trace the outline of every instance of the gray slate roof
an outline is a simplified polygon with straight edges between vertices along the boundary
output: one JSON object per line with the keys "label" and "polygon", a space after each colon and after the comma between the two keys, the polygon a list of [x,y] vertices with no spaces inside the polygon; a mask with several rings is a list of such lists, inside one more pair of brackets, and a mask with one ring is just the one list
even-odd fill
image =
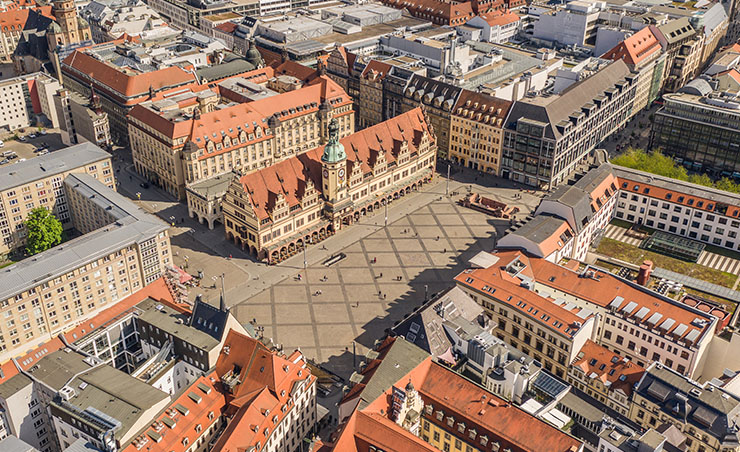
{"label": "gray slate roof", "polygon": [[[19,373],[10,378],[6,381],[0,384],[0,399],[5,400],[12,396],[22,389],[33,383],[32,380],[25,375],[21,373]],[[3,451],[2,447],[0,447],[0,451]]]}
{"label": "gray slate roof", "polygon": [[[525,223],[514,231],[508,233],[507,236],[510,235],[522,237],[536,244],[540,244],[552,237],[565,222],[563,219],[546,214],[540,214]],[[500,246],[505,247],[506,243],[500,244]],[[568,240],[563,240],[564,243]]]}
{"label": "gray slate roof", "polygon": [[30,159],[23,162],[0,166],[0,191],[27,184],[36,180],[58,174],[111,157],[108,153],[91,143],[86,142]]}
{"label": "gray slate roof", "polygon": [[461,317],[469,322],[475,320],[477,316],[483,312],[483,308],[462,291],[459,287],[455,286],[447,292],[432,300],[392,329],[397,336],[403,336],[406,340],[434,356],[438,357],[447,351],[452,345],[442,326],[445,320],[450,320]]}
{"label": "gray slate roof", "polygon": [[390,349],[368,382],[360,395],[360,401],[358,405],[357,410],[363,409],[368,405],[379,397],[394,384],[400,379],[416,367],[430,355],[426,352],[401,338],[397,338],[390,347]]}
{"label": "gray slate roof", "polygon": [[516,121],[521,118],[533,120],[542,123],[546,126],[545,137],[556,139],[561,136],[555,125],[564,120],[568,120],[570,115],[575,112],[580,112],[582,107],[601,94],[607,89],[611,88],[619,81],[625,79],[631,72],[625,62],[621,60],[616,60],[592,76],[572,85],[560,94],[547,97],[525,98],[514,103],[508,115],[506,127],[513,130],[516,125]]}
{"label": "gray slate roof", "polygon": [[591,207],[591,194],[595,188],[613,173],[612,166],[608,163],[603,163],[602,165],[589,171],[580,179],[572,185],[561,185],[551,194],[546,197],[545,200],[559,203],[567,207],[573,211],[576,224],[570,225],[574,230],[579,231],[584,228],[588,221],[590,221],[593,215]]}
{"label": "gray slate roof", "polygon": [[[168,306],[164,305],[153,299],[149,298],[136,305],[142,311],[138,318],[140,322],[145,322],[155,326],[169,334],[203,350],[211,350],[219,345],[219,341],[209,333],[200,330],[189,325],[189,316],[183,314]],[[222,331],[220,327],[218,334]]]}
{"label": "gray slate roof", "polygon": [[653,363],[646,371],[636,388],[636,392],[641,396],[657,404],[665,414],[671,417],[676,417],[719,440],[721,444],[738,444],[738,429],[734,426],[740,415],[740,401],[737,397],[718,388],[707,389],[709,384],[703,387],[658,363]]}
{"label": "gray slate roof", "polygon": [[18,438],[14,436],[9,436],[4,439],[0,441],[0,451],[5,452],[39,452],[36,448],[26,443]]}

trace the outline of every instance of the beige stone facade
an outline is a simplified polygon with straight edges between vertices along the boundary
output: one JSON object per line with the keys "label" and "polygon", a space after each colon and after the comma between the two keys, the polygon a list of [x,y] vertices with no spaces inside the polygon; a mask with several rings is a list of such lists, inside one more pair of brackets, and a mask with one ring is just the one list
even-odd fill
{"label": "beige stone facade", "polygon": [[[415,190],[431,179],[436,158],[436,136],[419,108],[358,132],[340,140],[330,141],[327,145],[253,173],[235,177],[224,198],[225,233],[228,239],[262,259],[274,263],[295,254],[308,244],[316,244],[339,229],[350,225],[362,217]],[[325,150],[331,147],[336,150],[332,158],[327,158]]]}
{"label": "beige stone facade", "polygon": [[179,199],[185,199],[186,187],[235,170],[245,173],[266,167],[311,149],[326,142],[326,128],[330,119],[335,118],[340,122],[340,136],[346,136],[354,132],[354,115],[351,98],[337,84],[327,77],[318,77],[301,87],[264,98],[219,109],[214,108],[222,100],[212,91],[195,93],[191,96],[198,99],[172,108],[164,108],[156,102],[143,104],[134,108],[130,116],[129,133],[134,161],[137,171]]}
{"label": "beige stone facade", "polygon": [[87,174],[71,174],[62,182],[73,225],[83,235],[11,266],[0,275],[0,362],[16,355],[76,326],[162,276],[171,262],[171,251],[167,225],[151,215],[145,213],[132,203]]}
{"label": "beige stone facade", "polygon": [[26,233],[24,223],[30,211],[38,207],[46,207],[61,221],[65,229],[73,228],[66,196],[62,186],[66,176],[73,173],[87,173],[110,188],[115,187],[115,182],[110,155],[96,147],[83,144],[38,157],[10,166],[6,165],[0,168],[0,233],[2,240],[0,244],[0,254],[5,254],[25,245]]}

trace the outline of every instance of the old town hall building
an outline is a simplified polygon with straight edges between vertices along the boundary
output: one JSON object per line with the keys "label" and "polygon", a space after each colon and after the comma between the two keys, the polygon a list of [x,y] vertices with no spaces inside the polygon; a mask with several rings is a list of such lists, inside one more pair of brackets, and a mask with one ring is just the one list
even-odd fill
{"label": "old town hall building", "polygon": [[260,258],[271,263],[278,262],[300,251],[307,244],[314,244],[396,199],[416,190],[431,179],[436,158],[436,138],[433,130],[422,110],[417,108],[394,118],[340,139],[337,121],[333,119],[329,127],[329,141],[325,145],[246,175],[236,173],[224,199],[225,232],[228,239]]}

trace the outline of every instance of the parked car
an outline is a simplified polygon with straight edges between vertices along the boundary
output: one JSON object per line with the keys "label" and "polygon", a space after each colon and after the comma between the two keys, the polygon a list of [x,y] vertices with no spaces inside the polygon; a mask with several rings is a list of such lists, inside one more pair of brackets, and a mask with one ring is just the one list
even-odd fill
{"label": "parked car", "polygon": [[149,187],[149,184],[146,182],[142,182],[141,184],[140,182],[140,187],[146,189],[150,188]]}
{"label": "parked car", "polygon": [[26,137],[24,136],[19,136],[18,140],[24,142],[26,141]]}
{"label": "parked car", "polygon": [[37,135],[32,133],[33,134],[28,135],[28,138],[33,139],[34,139],[38,136]]}
{"label": "parked car", "polygon": [[42,135],[46,135],[47,133],[47,131],[45,130],[41,130],[39,133]]}
{"label": "parked car", "polygon": [[0,148],[4,147],[4,142],[0,140]]}

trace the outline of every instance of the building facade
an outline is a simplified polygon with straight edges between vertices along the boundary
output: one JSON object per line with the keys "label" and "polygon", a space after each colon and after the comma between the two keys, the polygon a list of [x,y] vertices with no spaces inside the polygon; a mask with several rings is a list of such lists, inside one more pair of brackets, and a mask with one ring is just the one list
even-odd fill
{"label": "building facade", "polygon": [[637,81],[635,74],[631,73],[625,62],[620,59],[610,64],[592,76],[573,85],[560,94],[543,98],[523,99],[514,103],[507,118],[504,130],[501,171],[501,176],[529,185],[552,189],[567,180],[591,160],[593,151],[600,142],[624,125],[634,115],[633,106],[636,93]]}
{"label": "building facade", "polygon": [[615,171],[620,183],[620,195],[615,211],[615,217],[637,224],[731,250],[740,250],[740,240],[738,236],[740,224],[740,197],[736,194],[623,167],[615,167]]}
{"label": "building facade", "polygon": [[86,320],[125,297],[138,291],[164,274],[167,266],[171,265],[171,252],[167,225],[156,218],[142,211],[130,201],[87,174],[71,173],[59,182],[58,190],[63,190],[71,224],[83,235],[12,265],[0,277],[0,307],[6,319],[0,327],[0,357],[7,358],[47,340],[61,332]]}
{"label": "building facade", "polygon": [[194,74],[177,66],[171,66],[158,69],[152,68],[148,71],[132,71],[123,66],[117,66],[108,60],[115,58],[117,47],[125,44],[119,40],[74,51],[62,61],[61,66],[64,87],[76,92],[87,98],[92,96],[91,86],[100,98],[102,110],[107,113],[113,142],[128,144],[128,125],[127,116],[131,109],[137,104],[153,98],[159,92],[192,84],[196,79]]}
{"label": "building facade", "polygon": [[703,80],[695,80],[679,93],[663,95],[665,105],[656,112],[649,143],[650,149],[659,149],[692,171],[705,171],[717,177],[740,177],[740,113],[738,109],[740,100],[731,93],[723,94],[714,90]]}
{"label": "building facade", "polygon": [[667,422],[677,427],[686,437],[686,450],[690,452],[735,452],[740,450],[737,428],[731,420],[737,417],[740,410],[740,400],[735,396],[713,385],[709,382],[701,385],[658,363],[654,363],[647,368],[644,375],[636,386],[629,415],[629,419],[647,430]]}
{"label": "building facade", "polygon": [[60,89],[53,98],[59,124],[64,133],[62,139],[67,145],[72,145],[87,141],[92,143],[102,148],[109,148],[112,144],[108,115],[102,109],[101,101],[93,89],[90,99],[85,99],[77,93],[66,89]]}
{"label": "building facade", "polygon": [[623,416],[628,416],[631,405],[633,386],[638,383],[645,371],[644,368],[612,351],[589,340],[583,346],[568,371],[567,382],[611,409]]}
{"label": "building facade", "polygon": [[666,69],[665,65],[666,59],[659,39],[655,35],[650,27],[646,27],[626,39],[604,54],[602,58],[612,60],[623,59],[631,70],[638,73],[637,85],[633,109],[635,113],[642,110],[653,102],[660,94]]}
{"label": "building facade", "polygon": [[343,227],[351,224],[367,214],[418,188],[431,179],[436,156],[436,142],[434,132],[419,108],[392,119],[340,139],[338,122],[333,120],[329,128],[329,141],[326,145],[249,174],[235,177],[224,198],[225,231],[227,238],[256,256],[269,262],[277,262],[296,253],[309,243],[314,244]]}
{"label": "building facade", "polygon": [[[591,311],[578,308],[566,309],[553,303],[546,298],[517,284],[502,280],[498,264],[488,268],[472,268],[464,271],[455,278],[456,284],[474,300],[483,306],[486,313],[498,327],[495,331],[498,338],[508,343],[542,364],[547,371],[565,380],[571,362],[575,360],[581,348],[595,333],[597,320],[592,315]],[[524,260],[514,254],[510,254],[497,262],[504,268],[503,273],[510,275],[516,275],[529,267]]]}
{"label": "building facade", "polygon": [[503,123],[507,115],[512,103],[486,94],[463,90],[460,94],[451,114],[449,159],[460,165],[487,173],[498,174],[500,169]]}
{"label": "building facade", "polygon": [[[328,122],[335,117],[339,121],[341,137],[354,132],[354,116],[352,100],[337,84],[327,77],[317,77],[305,85],[292,78],[296,89],[281,90],[281,77],[269,83],[262,97],[255,100],[245,97],[237,90],[229,94],[222,88],[222,97],[209,89],[188,93],[139,105],[131,111],[129,130],[135,167],[140,174],[180,199],[186,197],[186,187],[235,170],[246,173],[275,164],[326,142]],[[245,79],[244,84],[246,92],[262,89]],[[226,108],[217,108],[218,103],[230,103]]]}
{"label": "building facade", "polygon": [[0,247],[0,253],[5,254],[24,246],[26,239],[26,231],[24,223],[31,210],[38,207],[46,207],[62,222],[64,229],[72,228],[72,223],[66,193],[63,186],[64,179],[71,173],[87,173],[111,189],[116,186],[111,161],[111,155],[94,146],[84,145],[74,146],[9,166],[3,166],[0,170],[1,187],[0,192],[0,234],[4,238]]}
{"label": "building facade", "polygon": [[418,75],[414,75],[404,91],[403,106],[404,111],[419,107],[424,108],[437,137],[438,157],[444,159],[449,159],[449,152],[451,139],[450,135],[451,119],[452,113],[463,89],[457,86]]}

